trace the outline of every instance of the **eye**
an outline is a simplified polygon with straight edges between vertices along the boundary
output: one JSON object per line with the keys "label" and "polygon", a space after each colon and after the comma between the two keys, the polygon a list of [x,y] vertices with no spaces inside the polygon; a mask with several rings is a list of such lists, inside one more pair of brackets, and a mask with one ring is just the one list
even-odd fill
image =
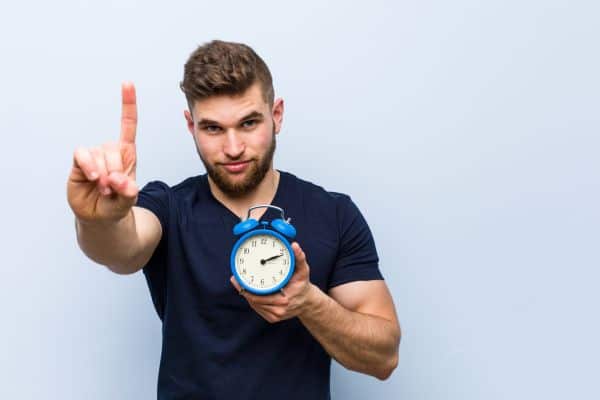
{"label": "eye", "polygon": [[255,119],[249,119],[251,120],[247,120],[242,123],[242,127],[247,128],[251,128],[255,126],[257,122],[257,120]]}
{"label": "eye", "polygon": [[219,126],[213,125],[209,125],[204,127],[204,130],[212,134],[217,133],[219,132],[221,128]]}

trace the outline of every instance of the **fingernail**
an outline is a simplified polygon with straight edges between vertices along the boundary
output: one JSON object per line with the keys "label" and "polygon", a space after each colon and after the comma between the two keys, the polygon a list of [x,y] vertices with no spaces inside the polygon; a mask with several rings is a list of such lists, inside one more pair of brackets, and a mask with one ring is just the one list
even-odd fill
{"label": "fingernail", "polygon": [[105,195],[109,195],[111,192],[110,188],[104,188],[102,192]]}
{"label": "fingernail", "polygon": [[93,181],[94,180],[98,178],[98,173],[96,172],[92,172],[90,173],[90,177]]}

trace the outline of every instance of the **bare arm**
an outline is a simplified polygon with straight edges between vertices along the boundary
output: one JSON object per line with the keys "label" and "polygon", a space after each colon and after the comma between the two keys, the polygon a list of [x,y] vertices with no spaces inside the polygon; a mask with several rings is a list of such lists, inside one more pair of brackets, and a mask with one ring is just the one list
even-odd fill
{"label": "bare arm", "polygon": [[398,356],[401,333],[391,297],[383,280],[353,282],[335,287],[330,292],[331,297],[324,293],[317,287],[312,284],[308,300],[307,312],[299,315],[300,320],[331,356],[342,365],[351,370],[368,374],[383,380],[389,377],[398,364]]}
{"label": "bare arm", "polygon": [[125,217],[118,221],[103,223],[88,222],[76,218],[77,240],[82,251],[91,259],[98,263],[106,266],[112,271],[119,274],[128,274],[135,273],[147,263],[159,242],[162,234],[162,229],[158,218],[150,211],[140,207],[132,207]]}
{"label": "bare arm", "polygon": [[231,283],[246,299],[251,307],[268,322],[274,323],[291,318],[297,317],[327,352],[330,356],[349,369],[371,375],[383,380],[389,377],[398,364],[399,345],[401,334],[392,298],[384,281],[378,280],[353,282],[333,287],[327,295],[309,281],[309,267],[304,253],[297,242],[292,244],[296,260],[296,268],[292,277],[281,294],[258,296],[242,290],[235,278],[231,276]]}

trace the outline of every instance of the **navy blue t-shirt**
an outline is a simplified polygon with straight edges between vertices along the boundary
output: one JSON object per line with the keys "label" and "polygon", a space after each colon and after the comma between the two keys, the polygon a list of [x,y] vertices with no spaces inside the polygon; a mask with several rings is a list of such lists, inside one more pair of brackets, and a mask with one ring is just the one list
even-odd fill
{"label": "navy blue t-shirt", "polygon": [[[233,226],[241,220],[213,196],[209,188],[207,174],[189,178],[171,188],[161,181],[150,182],[140,191],[137,206],[147,208],[157,216],[162,226],[162,237],[150,260],[143,269],[155,308],[162,322],[162,347],[158,381],[158,398],[162,400],[187,399],[212,399],[317,400],[330,398],[330,370],[331,358],[297,318],[271,324],[255,312],[231,284],[230,253],[237,239],[232,232]],[[331,192],[280,170],[280,181],[272,204],[281,207],[297,230],[296,240],[305,252],[310,269],[310,281],[326,293],[331,287],[353,281],[383,279],[378,267],[376,247],[367,223],[348,195]],[[269,208],[260,220],[268,221],[281,217],[277,211]]]}

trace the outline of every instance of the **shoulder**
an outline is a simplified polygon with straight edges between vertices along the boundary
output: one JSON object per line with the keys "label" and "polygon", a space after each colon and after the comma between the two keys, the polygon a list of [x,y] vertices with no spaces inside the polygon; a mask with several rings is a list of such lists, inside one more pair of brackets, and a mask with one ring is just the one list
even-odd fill
{"label": "shoulder", "polygon": [[340,204],[351,202],[351,198],[348,194],[327,189],[322,186],[307,180],[300,178],[293,174],[285,171],[279,171],[282,173],[286,174],[294,187],[300,192],[301,192],[304,198],[312,202],[320,202],[328,205],[332,205],[336,206]]}
{"label": "shoulder", "polygon": [[185,197],[191,193],[197,192],[199,186],[204,184],[206,182],[205,175],[199,175],[197,176],[190,177],[176,184],[171,187],[172,192],[178,197]]}
{"label": "shoulder", "polygon": [[184,198],[193,192],[197,191],[198,185],[202,184],[204,175],[197,175],[199,176],[189,177],[174,185],[170,185],[163,181],[159,180],[150,180],[141,190],[141,192],[150,194],[151,193],[170,195],[179,198]]}
{"label": "shoulder", "polygon": [[304,208],[309,216],[326,219],[330,223],[335,222],[338,226],[348,220],[352,220],[361,213],[349,194],[326,188],[320,185],[298,177],[288,172],[279,171],[286,174],[290,182],[290,189],[294,194],[303,199]]}

